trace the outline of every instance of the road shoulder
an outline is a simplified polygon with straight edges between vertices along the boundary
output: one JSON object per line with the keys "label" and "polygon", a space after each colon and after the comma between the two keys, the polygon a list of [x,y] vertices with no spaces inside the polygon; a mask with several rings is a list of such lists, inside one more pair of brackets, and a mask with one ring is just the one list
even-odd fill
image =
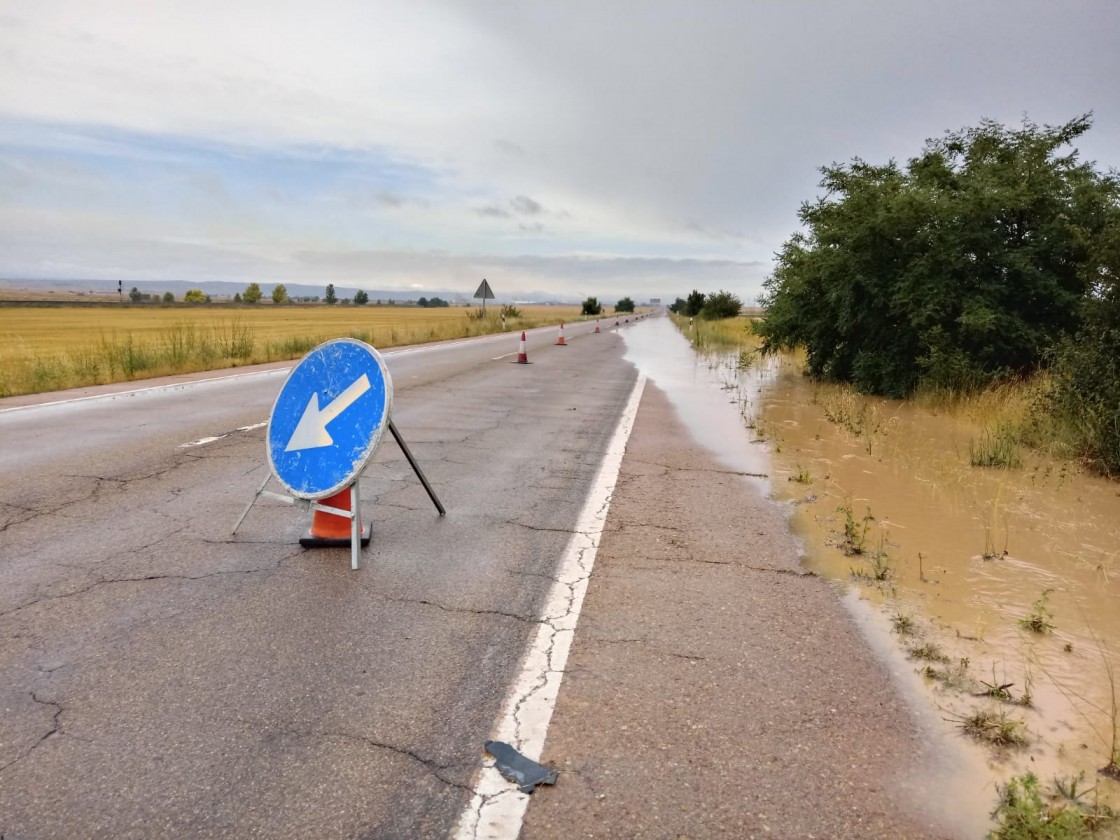
{"label": "road shoulder", "polygon": [[561,770],[559,783],[533,795],[521,836],[525,838],[579,837],[958,837],[935,816],[945,808],[922,771],[931,749],[885,669],[865,643],[834,586],[805,572],[782,510],[688,438],[663,392],[649,385],[627,449],[542,760]]}

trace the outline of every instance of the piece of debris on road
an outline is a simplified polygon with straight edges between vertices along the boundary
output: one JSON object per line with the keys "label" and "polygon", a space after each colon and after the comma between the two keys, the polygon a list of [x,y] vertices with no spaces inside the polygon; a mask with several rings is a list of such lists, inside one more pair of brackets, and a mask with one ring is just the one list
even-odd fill
{"label": "piece of debris on road", "polygon": [[519,786],[520,791],[527,794],[532,793],[538,784],[555,785],[557,778],[557,771],[530,759],[525,756],[508,743],[497,741],[487,740],[484,744],[485,749],[494,757],[496,767],[502,775]]}

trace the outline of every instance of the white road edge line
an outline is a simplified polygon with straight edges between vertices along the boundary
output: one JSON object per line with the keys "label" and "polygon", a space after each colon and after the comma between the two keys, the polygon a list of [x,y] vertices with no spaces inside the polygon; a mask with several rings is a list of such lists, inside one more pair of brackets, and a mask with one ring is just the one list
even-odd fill
{"label": "white road edge line", "polygon": [[[560,560],[556,580],[550,589],[536,634],[524,654],[521,671],[511,687],[502,712],[495,725],[493,739],[508,742],[534,761],[540,759],[558,694],[626,446],[632,430],[647,378],[639,375],[617,425],[587,499],[579,515],[575,531]],[[488,755],[479,773],[473,795],[451,834],[452,840],[514,840],[519,835],[530,796],[519,791],[516,785],[502,778]]]}
{"label": "white road edge line", "polygon": [[138,388],[130,390],[63,399],[15,407],[0,409],[0,414],[70,405],[75,403],[105,401],[187,389],[209,383],[226,382],[241,378],[279,375],[288,373],[292,368],[286,367],[206,378]]}

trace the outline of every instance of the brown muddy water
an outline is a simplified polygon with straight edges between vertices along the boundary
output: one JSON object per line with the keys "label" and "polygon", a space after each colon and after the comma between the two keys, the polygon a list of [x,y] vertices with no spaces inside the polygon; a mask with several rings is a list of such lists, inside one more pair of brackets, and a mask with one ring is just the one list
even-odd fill
{"label": "brown muddy water", "polygon": [[[947,749],[983,757],[982,779],[973,778],[966,758],[950,756],[946,766],[965,761],[952,772],[970,782],[963,797],[990,810],[997,799],[995,784],[1031,770],[1046,784],[1083,774],[1082,789],[1094,786],[1113,804],[1120,802],[1120,784],[1096,773],[1107,763],[1120,708],[1120,484],[1081,472],[1076,466],[1024,450],[1019,469],[971,467],[970,448],[986,430],[983,426],[901,402],[853,396],[840,389],[809,382],[796,359],[772,359],[740,369],[738,356],[698,356],[667,318],[657,318],[625,331],[628,358],[668,394],[690,433],[732,469],[770,476],[758,488],[789,508],[791,526],[802,541],[806,565],[847,588],[846,600],[873,647],[880,653],[914,707],[939,718]],[[959,728],[964,718],[984,710],[1015,722],[1027,745],[976,749]],[[1034,612],[1051,628],[1040,634],[1020,626]],[[1002,699],[981,695],[1002,687]]]}

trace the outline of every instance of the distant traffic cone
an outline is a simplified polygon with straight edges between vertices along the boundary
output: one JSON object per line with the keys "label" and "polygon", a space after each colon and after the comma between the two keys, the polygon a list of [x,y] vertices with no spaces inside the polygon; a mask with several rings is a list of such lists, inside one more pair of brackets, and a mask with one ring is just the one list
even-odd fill
{"label": "distant traffic cone", "polygon": [[596,325],[594,330],[594,334],[600,334],[600,326],[599,321],[597,318]]}
{"label": "distant traffic cone", "polygon": [[558,346],[566,346],[566,343],[564,335],[564,324],[560,323],[559,334],[556,344]]}
{"label": "distant traffic cone", "polygon": [[522,331],[520,341],[519,350],[516,363],[521,364],[529,364],[526,347],[526,335],[524,331]]}
{"label": "distant traffic cone", "polygon": [[[308,533],[299,540],[300,545],[307,548],[314,547],[351,547],[351,519],[324,511],[315,508],[311,527]],[[351,489],[348,487],[334,495],[317,501],[317,503],[345,511],[351,511]],[[362,527],[359,519],[361,530],[361,543],[363,547],[369,544],[372,530],[367,526]]]}

